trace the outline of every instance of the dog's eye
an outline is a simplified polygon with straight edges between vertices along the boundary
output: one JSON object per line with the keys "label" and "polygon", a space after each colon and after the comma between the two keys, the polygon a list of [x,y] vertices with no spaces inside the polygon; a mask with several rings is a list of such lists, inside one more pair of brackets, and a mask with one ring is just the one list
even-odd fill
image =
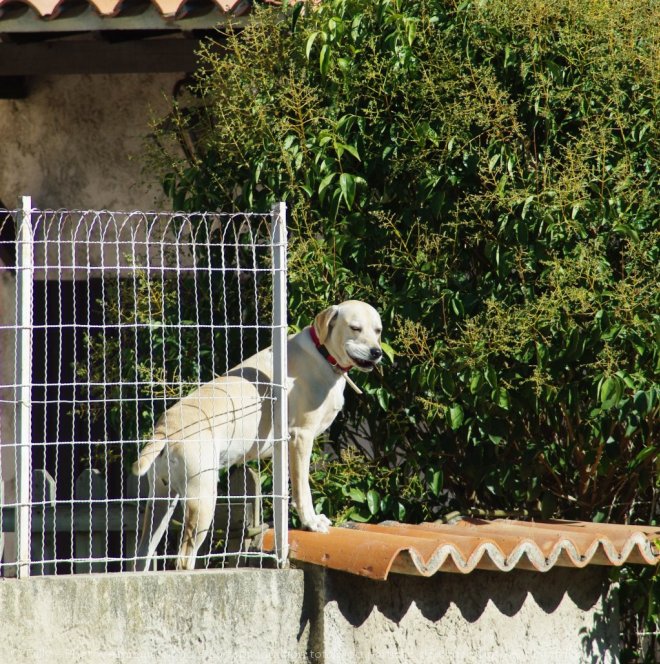
{"label": "dog's eye", "polygon": [[359,325],[352,325],[350,326],[351,330],[352,330],[356,332],[360,332],[362,331],[362,327]]}

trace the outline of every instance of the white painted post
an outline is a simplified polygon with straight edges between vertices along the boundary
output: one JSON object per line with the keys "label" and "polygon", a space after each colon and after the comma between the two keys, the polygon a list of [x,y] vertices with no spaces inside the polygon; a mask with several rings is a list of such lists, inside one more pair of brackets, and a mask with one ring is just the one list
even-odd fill
{"label": "white painted post", "polygon": [[273,426],[274,444],[273,467],[273,495],[275,546],[275,552],[280,566],[286,565],[288,554],[288,502],[289,498],[288,475],[288,432],[287,383],[287,291],[286,278],[287,253],[286,204],[281,202],[273,206],[271,213],[271,242],[273,249],[273,329],[272,339],[273,359]]}
{"label": "white painted post", "polygon": [[57,529],[56,522],[56,482],[46,469],[35,469],[32,474],[32,500],[36,510],[33,514],[32,526],[36,517],[37,522],[41,521],[41,533],[38,525],[32,538],[31,547],[31,575],[48,575],[55,574],[56,568],[54,561],[55,555],[55,533]]}
{"label": "white painted post", "polygon": [[31,197],[23,196],[21,203],[20,215],[18,222],[16,262],[17,266],[17,323],[18,329],[16,337],[17,351],[16,363],[17,391],[18,400],[16,417],[17,471],[17,538],[18,544],[17,567],[17,575],[20,579],[30,575],[30,556],[32,505],[31,496],[32,483],[31,460],[31,420],[32,348],[32,292],[34,267],[33,260],[33,248],[32,207]]}

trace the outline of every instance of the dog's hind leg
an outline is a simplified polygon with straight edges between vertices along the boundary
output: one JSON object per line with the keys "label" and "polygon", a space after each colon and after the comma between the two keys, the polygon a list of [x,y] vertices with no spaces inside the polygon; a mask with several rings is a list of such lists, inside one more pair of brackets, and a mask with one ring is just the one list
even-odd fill
{"label": "dog's hind leg", "polygon": [[177,494],[172,495],[164,482],[158,478],[152,478],[150,501],[145,511],[142,531],[136,554],[136,560],[134,564],[134,571],[144,571],[148,569],[152,558],[167,528],[179,498]]}
{"label": "dog's hind leg", "polygon": [[[176,569],[190,570],[194,569],[197,552],[208,535],[212,525],[217,497],[217,471],[213,469],[204,473],[202,478],[197,477],[194,483],[193,497],[186,498],[184,507],[184,524],[181,544],[176,565]],[[193,489],[192,485],[189,490]]]}

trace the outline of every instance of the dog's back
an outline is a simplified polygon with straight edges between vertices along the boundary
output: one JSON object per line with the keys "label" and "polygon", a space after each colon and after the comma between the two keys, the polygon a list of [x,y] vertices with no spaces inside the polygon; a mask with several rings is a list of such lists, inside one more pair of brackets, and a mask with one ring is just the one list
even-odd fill
{"label": "dog's back", "polygon": [[[267,385],[253,380],[253,369],[245,369],[242,377],[238,369],[201,386],[172,406],[161,415],[154,429],[151,441],[141,450],[139,459],[133,466],[133,473],[144,476],[166,445],[170,448],[166,456],[181,455],[196,467],[195,456],[205,456],[213,450],[217,453],[217,459],[212,465],[217,469],[252,459],[264,453],[271,435],[271,415],[270,400],[261,385]],[[202,449],[209,446],[209,450]]]}

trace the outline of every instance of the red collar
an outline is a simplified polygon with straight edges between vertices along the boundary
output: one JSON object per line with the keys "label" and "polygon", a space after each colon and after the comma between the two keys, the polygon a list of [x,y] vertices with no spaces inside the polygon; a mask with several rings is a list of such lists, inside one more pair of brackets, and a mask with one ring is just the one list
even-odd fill
{"label": "red collar", "polygon": [[332,367],[336,372],[347,373],[353,367],[342,367],[334,357],[329,352],[325,346],[320,343],[320,340],[313,324],[309,328],[311,338],[316,348],[319,352]]}

